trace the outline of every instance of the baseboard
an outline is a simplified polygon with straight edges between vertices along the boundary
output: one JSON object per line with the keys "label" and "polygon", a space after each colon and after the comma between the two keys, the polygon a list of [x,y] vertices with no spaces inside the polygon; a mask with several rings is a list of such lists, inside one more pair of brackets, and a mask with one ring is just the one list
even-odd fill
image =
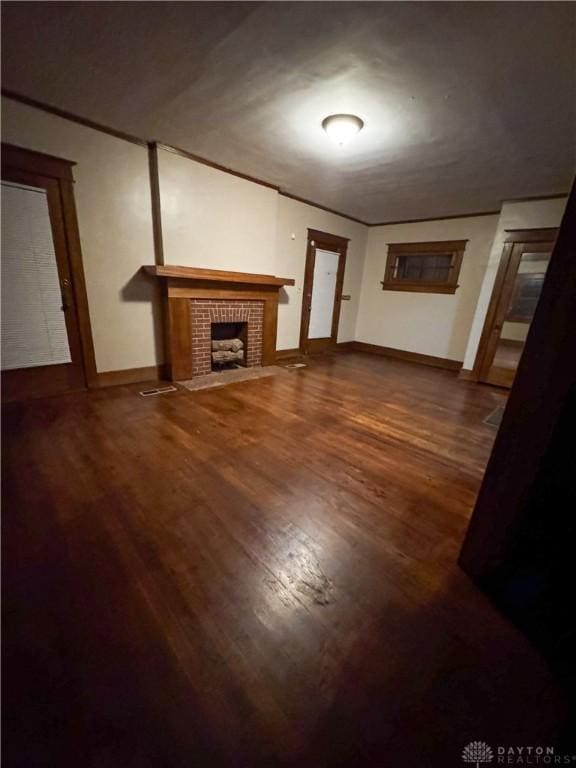
{"label": "baseboard", "polygon": [[157,365],[145,367],[103,372],[97,374],[97,384],[98,388],[161,380],[166,378],[166,365]]}
{"label": "baseboard", "polygon": [[277,361],[289,359],[300,356],[301,355],[299,348],[278,350],[276,350],[276,359]]}
{"label": "baseboard", "polygon": [[354,347],[353,346],[356,342],[352,341],[348,341],[346,342],[341,342],[337,343],[336,347],[336,351],[340,352],[353,351]]}
{"label": "baseboard", "polygon": [[462,380],[469,381],[477,382],[477,377],[473,370],[466,369],[462,368],[459,373],[458,378]]}
{"label": "baseboard", "polygon": [[427,355],[358,341],[348,342],[346,347],[349,351],[364,352],[383,356],[408,362],[418,363],[424,365],[455,371],[459,371],[462,366],[462,362],[455,360]]}

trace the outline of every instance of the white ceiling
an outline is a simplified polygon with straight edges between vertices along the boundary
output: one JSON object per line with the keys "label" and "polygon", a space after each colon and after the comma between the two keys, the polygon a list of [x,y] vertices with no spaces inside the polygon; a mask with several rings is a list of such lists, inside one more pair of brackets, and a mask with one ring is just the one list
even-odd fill
{"label": "white ceiling", "polygon": [[[284,190],[372,223],[496,210],[502,199],[553,194],[568,190],[576,164],[576,4],[548,2],[474,3],[413,2],[121,3],[3,3],[3,87],[145,139],[162,141],[280,186]],[[325,115],[337,112],[353,112],[365,120],[365,130],[344,150],[333,146],[319,126]]]}

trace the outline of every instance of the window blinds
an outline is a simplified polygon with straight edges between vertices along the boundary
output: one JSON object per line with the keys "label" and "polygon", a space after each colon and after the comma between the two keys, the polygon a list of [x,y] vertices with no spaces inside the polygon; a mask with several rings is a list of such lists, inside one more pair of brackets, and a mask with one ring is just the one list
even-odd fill
{"label": "window blinds", "polygon": [[7,370],[71,362],[71,358],[61,296],[46,190],[9,183],[2,181],[1,186],[2,217],[1,290],[1,369]]}

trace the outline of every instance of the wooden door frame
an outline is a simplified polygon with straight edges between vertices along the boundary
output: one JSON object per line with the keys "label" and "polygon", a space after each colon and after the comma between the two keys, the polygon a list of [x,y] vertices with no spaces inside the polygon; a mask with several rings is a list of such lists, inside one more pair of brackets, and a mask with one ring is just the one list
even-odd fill
{"label": "wooden door frame", "polygon": [[[62,214],[63,235],[70,269],[71,287],[74,297],[74,304],[79,335],[81,360],[85,387],[92,388],[97,387],[97,375],[84,272],[73,187],[74,181],[72,169],[75,162],[9,144],[1,143],[1,175],[3,180],[6,174],[22,172],[49,178],[57,184]],[[51,214],[51,225],[55,225]]]}
{"label": "wooden door frame", "polygon": [[[498,574],[502,575],[516,560],[519,550],[533,542],[534,532],[529,536],[522,529],[532,514],[539,480],[546,476],[551,480],[551,467],[545,463],[551,454],[554,458],[554,466],[567,467],[558,462],[557,428],[563,419],[568,419],[576,382],[576,358],[574,354],[574,328],[576,324],[576,269],[576,182],[568,201],[549,263],[545,280],[516,376],[496,438],[459,559],[460,566],[473,578],[489,584]],[[567,497],[560,500],[555,495],[558,484],[555,480],[545,498],[539,490],[539,537],[549,543],[552,531],[558,537],[569,534],[567,526],[560,527],[560,521],[569,521],[555,512],[567,503]],[[567,440],[562,455],[567,456],[572,447]],[[544,515],[542,504],[543,497],[548,507]]]}
{"label": "wooden door frame", "polygon": [[[308,354],[332,349],[336,347],[341,307],[343,285],[349,239],[314,229],[308,228],[307,247],[302,301],[300,335],[300,344],[299,349],[301,354]],[[339,253],[338,271],[336,282],[334,307],[332,319],[331,336],[327,339],[309,340],[308,336],[315,264],[315,252],[316,248]]]}
{"label": "wooden door frame", "polygon": [[521,245],[550,244],[552,249],[558,233],[558,228],[539,228],[540,229],[505,230],[507,234],[504,244],[486,316],[475,359],[471,380],[482,381],[495,348],[495,329],[500,301],[506,288],[510,286],[510,279],[516,278],[509,273],[509,268],[513,257]]}

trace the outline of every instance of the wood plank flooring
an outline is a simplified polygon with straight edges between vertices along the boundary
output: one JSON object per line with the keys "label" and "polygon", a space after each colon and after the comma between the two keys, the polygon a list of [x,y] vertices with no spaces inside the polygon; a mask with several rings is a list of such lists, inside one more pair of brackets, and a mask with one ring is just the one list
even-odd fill
{"label": "wood plank flooring", "polygon": [[496,389],[459,381],[454,373],[363,354],[340,354],[311,360],[308,368],[225,388],[141,398],[135,385],[6,406],[3,419],[4,765],[23,767],[156,768],[239,767],[460,766],[462,747],[473,739],[494,744],[551,744],[562,720],[562,702],[543,660],[454,565],[496,431],[482,421],[505,397]]}

